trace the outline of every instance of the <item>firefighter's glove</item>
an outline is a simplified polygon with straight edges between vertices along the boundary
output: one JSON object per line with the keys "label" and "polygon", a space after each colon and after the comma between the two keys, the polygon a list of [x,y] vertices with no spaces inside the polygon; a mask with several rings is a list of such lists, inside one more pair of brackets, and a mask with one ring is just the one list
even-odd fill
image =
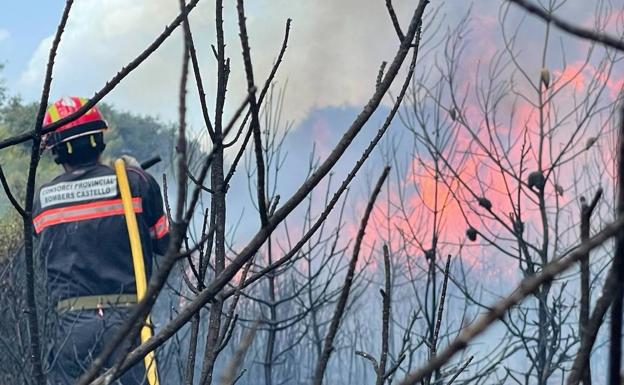
{"label": "firefighter's glove", "polygon": [[121,159],[123,159],[127,167],[130,167],[140,169],[142,168],[140,163],[139,163],[137,159],[129,155],[123,155],[122,154]]}

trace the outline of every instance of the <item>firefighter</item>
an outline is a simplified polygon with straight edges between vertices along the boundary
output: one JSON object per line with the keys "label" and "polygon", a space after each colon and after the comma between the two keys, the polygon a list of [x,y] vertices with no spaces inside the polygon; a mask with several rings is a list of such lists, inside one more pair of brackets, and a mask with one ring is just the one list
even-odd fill
{"label": "firefighter", "polygon": [[[100,161],[105,146],[103,134],[108,126],[98,109],[94,106],[86,114],[48,134],[42,141],[46,149],[50,149],[56,163],[63,167],[64,173],[40,187],[35,198],[33,220],[41,257],[45,264],[47,290],[58,317],[50,360],[50,382],[55,385],[73,384],[89,365],[115,333],[137,301],[132,256],[122,203],[114,170]],[[127,172],[143,250],[146,273],[149,279],[154,254],[164,254],[168,239],[168,222],[163,210],[162,196],[157,182],[131,158],[127,158]],[[84,98],[66,97],[57,101],[48,109],[44,119],[45,126],[75,112],[88,101]],[[145,383],[145,367],[141,362],[121,377],[118,384],[129,385]],[[114,353],[105,366],[112,367],[116,358]]]}

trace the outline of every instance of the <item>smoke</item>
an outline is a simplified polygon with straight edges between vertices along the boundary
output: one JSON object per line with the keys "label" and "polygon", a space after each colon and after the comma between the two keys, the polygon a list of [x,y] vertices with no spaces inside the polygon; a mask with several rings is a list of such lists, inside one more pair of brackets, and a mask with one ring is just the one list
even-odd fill
{"label": "smoke", "polygon": [[[284,62],[276,80],[292,89],[285,106],[287,118],[301,121],[311,110],[331,106],[362,105],[369,97],[382,61],[391,59],[399,43],[382,1],[368,0],[297,2],[283,0],[273,1],[263,0],[248,3],[246,13],[256,81],[262,83],[270,71],[281,45],[287,18],[293,18],[290,40]],[[85,0],[74,4],[57,56],[52,89],[52,98],[68,94],[91,95],[150,43],[177,14],[177,3],[163,0],[140,0],[130,3],[120,0],[107,1]],[[159,50],[107,97],[106,101],[120,108],[161,117],[167,120],[175,120],[182,47],[181,31],[175,31],[172,37]],[[215,105],[211,98],[216,85],[216,66],[210,45],[215,43],[214,9],[211,2],[200,2],[190,17],[204,82],[210,104]],[[233,3],[225,2],[225,30],[228,56],[232,59],[227,112],[233,111],[244,97],[247,88],[241,59],[237,20]],[[17,90],[27,99],[36,99],[40,91],[52,35],[41,41],[20,76]],[[405,30],[414,6],[412,1],[396,1],[395,7]],[[196,126],[202,126],[197,99],[193,97],[188,119]],[[189,91],[195,97],[194,85],[190,84]],[[457,6],[449,6],[449,12],[456,12]]]}

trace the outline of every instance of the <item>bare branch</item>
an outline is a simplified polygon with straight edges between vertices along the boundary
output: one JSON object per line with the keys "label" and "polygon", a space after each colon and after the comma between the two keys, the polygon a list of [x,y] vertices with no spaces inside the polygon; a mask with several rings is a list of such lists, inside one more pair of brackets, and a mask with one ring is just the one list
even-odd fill
{"label": "bare branch", "polygon": [[177,222],[182,222],[184,214],[184,205],[186,200],[187,186],[187,152],[186,129],[186,99],[189,63],[190,51],[190,29],[188,23],[188,18],[184,11],[185,0],[180,0],[180,6],[184,19],[185,35],[184,33],[183,53],[182,66],[179,90],[179,115],[178,142],[176,146],[177,157],[178,193],[175,217]]}
{"label": "bare branch", "polygon": [[35,279],[33,251],[33,228],[32,213],[34,201],[36,173],[39,162],[43,119],[47,108],[54,64],[57,51],[73,4],[73,0],[67,0],[61,19],[58,25],[49,55],[43,87],[34,128],[31,136],[33,140],[31,150],[31,154],[26,186],[25,203],[23,213],[23,226],[26,284],[27,315],[29,336],[30,357],[33,368],[33,374],[36,384],[43,385],[47,382],[42,368],[41,345],[39,330],[39,321],[35,290]]}
{"label": "bare branch", "polygon": [[622,51],[624,51],[624,42],[620,39],[610,36],[605,33],[593,30],[585,29],[574,25],[558,17],[553,15],[542,8],[533,4],[526,0],[506,0],[513,3],[514,3],[523,8],[528,12],[535,15],[548,23],[552,23],[562,30],[580,38],[600,43],[612,48]]}
{"label": "bare branch", "polygon": [[389,348],[389,329],[392,293],[390,266],[390,259],[387,244],[383,244],[383,251],[384,266],[385,278],[385,289],[382,293],[383,304],[382,305],[382,333],[381,350],[377,375],[376,385],[383,385],[386,378],[386,367]]}
{"label": "bare branch", "polygon": [[[254,93],[250,100],[251,124],[250,128],[253,134],[256,162],[257,184],[257,194],[258,206],[262,227],[267,226],[268,217],[265,190],[265,164],[262,152],[262,141],[260,128],[258,104]],[[243,0],[237,0],[238,19],[243,58],[245,69],[248,89],[255,89],[253,69],[246,25]]]}
{"label": "bare branch", "polygon": [[589,359],[599,330],[603,323],[607,311],[616,295],[617,283],[617,276],[615,270],[611,268],[606,278],[602,293],[596,302],[594,310],[585,327],[585,331],[578,351],[571,368],[566,383],[568,385],[578,385],[581,379],[585,377],[585,372],[589,367]]}
{"label": "bare branch", "polygon": [[[580,295],[579,324],[579,335],[581,342],[586,339],[585,335],[587,331],[589,321],[591,292],[590,291],[590,276],[589,255],[580,261]],[[581,197],[581,215],[580,234],[582,243],[590,237],[590,224],[591,216],[602,194],[602,190],[600,187],[596,192],[589,206],[585,199]],[[591,385],[591,374],[590,367],[585,363],[584,365],[586,369],[583,373],[583,381],[584,385]]]}
{"label": "bare branch", "polygon": [[352,255],[341,292],[326,336],[324,342],[321,356],[317,364],[313,381],[313,385],[321,385],[330,356],[334,348],[333,343],[341,322],[350,292],[354,277],[362,241],[364,237],[367,224],[371,213],[378,195],[390,171],[390,167],[386,167],[377,182],[369,200],[364,214],[362,218],[359,230],[356,239]]}
{"label": "bare branch", "polygon": [[369,361],[370,361],[373,366],[375,373],[377,373],[379,372],[379,368],[376,360],[373,356],[363,351],[356,351],[355,354],[360,356]]}
{"label": "bare branch", "polygon": [[457,378],[467,367],[474,358],[474,356],[470,356],[468,360],[462,366],[462,367],[457,370],[457,371],[449,381],[447,385],[452,385],[452,384]]}
{"label": "bare branch", "polygon": [[[289,37],[291,24],[292,20],[289,18],[286,22],[285,32],[281,48],[275,63],[274,64],[269,75],[266,80],[262,90],[258,99],[258,105],[262,106],[264,98],[269,88],[273,81],[279,67],[283,59],[286,50]],[[249,130],[244,142],[231,167],[227,177],[225,179],[226,185],[236,169],[236,166],[245,148],[251,133]],[[224,148],[230,147],[237,142],[244,128],[250,113],[249,111],[248,111],[235,137],[228,143],[224,144]]]}
{"label": "bare branch", "polygon": [[14,196],[11,191],[8,182],[1,166],[0,167],[0,181],[9,201],[20,215],[20,216],[25,218],[26,214],[24,210]]}
{"label": "bare branch", "polygon": [[390,17],[394,28],[400,41],[404,40],[404,36],[402,31],[396,14],[392,4],[392,0],[386,0],[385,3]]}
{"label": "bare branch", "polygon": [[[208,111],[208,107],[206,101],[206,96],[203,85],[200,69],[190,25],[188,18],[188,13],[184,17],[183,25],[185,46],[186,46],[189,52],[198,93],[198,96],[204,121],[209,135],[213,142],[215,141],[215,135]],[[185,2],[183,0],[181,12],[185,11],[183,7]]]}
{"label": "bare branch", "polygon": [[[624,287],[624,247],[624,234],[620,233],[616,237],[615,252],[613,260],[613,269],[617,277],[616,283],[615,296],[612,306],[610,330],[609,370],[608,383],[611,385],[619,384],[621,375],[622,337],[623,302],[622,291]],[[616,211],[618,219],[624,218],[624,107],[620,107],[620,125],[618,135],[618,158],[616,204]]]}
{"label": "bare branch", "polygon": [[444,277],[442,290],[440,300],[438,307],[437,319],[436,322],[433,339],[431,349],[431,357],[435,357],[437,349],[437,344],[441,326],[442,318],[444,310],[445,299],[448,282],[451,257],[452,256],[448,255],[446,264],[444,272]]}

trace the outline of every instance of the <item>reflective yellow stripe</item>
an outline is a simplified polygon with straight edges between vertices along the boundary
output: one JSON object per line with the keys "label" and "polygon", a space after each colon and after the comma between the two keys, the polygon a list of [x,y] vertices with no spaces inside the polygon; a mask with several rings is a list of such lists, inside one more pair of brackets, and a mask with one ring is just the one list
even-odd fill
{"label": "reflective yellow stripe", "polygon": [[48,110],[49,115],[50,113],[51,121],[54,122],[55,122],[59,120],[60,118],[56,105],[52,105]]}

